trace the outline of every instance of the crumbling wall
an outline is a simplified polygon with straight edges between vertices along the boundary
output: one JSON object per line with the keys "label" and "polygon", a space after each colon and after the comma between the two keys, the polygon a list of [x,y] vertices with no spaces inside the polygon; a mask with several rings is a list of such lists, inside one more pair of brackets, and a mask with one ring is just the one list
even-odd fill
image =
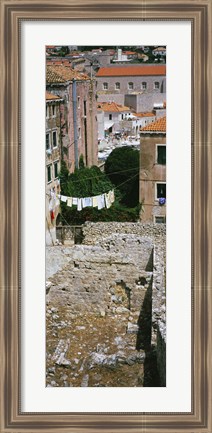
{"label": "crumbling wall", "polygon": [[101,241],[104,239],[109,237],[113,234],[121,235],[125,234],[134,235],[141,237],[144,239],[147,238],[151,239],[152,244],[161,243],[161,237],[165,239],[166,232],[166,228],[165,224],[161,224],[143,223],[139,222],[135,223],[105,222],[106,223],[100,222],[95,223],[91,222],[86,222],[83,227],[83,233],[84,237],[83,244],[91,245]]}

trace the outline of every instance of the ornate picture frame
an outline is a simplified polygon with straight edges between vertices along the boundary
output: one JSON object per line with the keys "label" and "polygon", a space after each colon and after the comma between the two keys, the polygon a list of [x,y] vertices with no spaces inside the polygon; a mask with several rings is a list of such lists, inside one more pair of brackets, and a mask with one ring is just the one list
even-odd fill
{"label": "ornate picture frame", "polygon": [[[212,49],[210,32],[212,7],[211,0],[167,0],[129,1],[115,2],[108,0],[103,2],[78,0],[77,4],[71,0],[45,2],[45,0],[1,0],[1,90],[0,94],[1,108],[0,185],[3,204],[1,211],[2,235],[0,239],[1,249],[0,295],[1,321],[0,331],[1,339],[1,371],[0,390],[1,432],[70,432],[91,432],[95,431],[118,432],[174,432],[179,431],[183,432],[212,433],[211,403],[212,393],[211,347],[212,279],[210,260],[212,253],[210,214],[212,198],[210,171],[212,167],[212,128],[210,116],[212,109],[211,85],[210,74]],[[20,24],[24,20],[41,20],[45,20],[101,20],[186,20],[190,21],[192,26],[192,168],[192,307],[192,409],[190,413],[79,413],[22,413],[20,407],[20,295],[21,291],[20,272],[20,227],[21,215],[20,192],[20,150],[21,146],[20,127],[20,69],[21,55],[19,41]]]}

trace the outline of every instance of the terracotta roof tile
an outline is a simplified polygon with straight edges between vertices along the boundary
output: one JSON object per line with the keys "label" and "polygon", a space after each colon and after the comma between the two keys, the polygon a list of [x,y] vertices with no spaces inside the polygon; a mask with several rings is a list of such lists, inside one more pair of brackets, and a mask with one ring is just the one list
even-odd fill
{"label": "terracotta roof tile", "polygon": [[48,66],[47,64],[46,71],[46,82],[49,83],[65,83],[65,79],[56,71],[54,66]]}
{"label": "terracotta roof tile", "polygon": [[128,66],[106,67],[100,68],[96,75],[96,77],[104,77],[125,76],[156,76],[165,75],[166,73],[166,66],[164,65],[156,65],[158,66],[151,65],[145,66],[141,65],[143,66]]}
{"label": "terracotta roof tile", "polygon": [[49,92],[46,92],[46,101],[55,100],[60,100],[63,98],[60,98],[60,97]]}
{"label": "terracotta roof tile", "polygon": [[73,79],[82,80],[87,80],[90,78],[85,74],[81,73],[67,65],[68,66],[62,65],[53,65],[51,66],[47,65],[46,72],[46,79],[47,83],[62,83],[66,81],[72,81]]}
{"label": "terracotta roof tile", "polygon": [[140,129],[141,133],[144,132],[166,132],[166,116],[162,117],[144,127]]}
{"label": "terracotta roof tile", "polygon": [[134,113],[135,116],[140,117],[155,117],[155,115],[151,112],[142,112],[140,113]]}
{"label": "terracotta roof tile", "polygon": [[114,102],[102,102],[97,104],[97,108],[103,110],[101,111],[110,112],[121,112],[126,111],[130,112],[131,111],[129,107],[123,106]]}

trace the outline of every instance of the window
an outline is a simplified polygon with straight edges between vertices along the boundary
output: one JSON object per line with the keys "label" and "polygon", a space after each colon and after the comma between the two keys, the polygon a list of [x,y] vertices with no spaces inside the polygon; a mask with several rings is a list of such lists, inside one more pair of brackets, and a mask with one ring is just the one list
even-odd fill
{"label": "window", "polygon": [[46,150],[49,150],[50,148],[50,135],[48,132],[46,135]]}
{"label": "window", "polygon": [[162,198],[166,198],[166,184],[165,182],[163,183],[156,183],[156,199]]}
{"label": "window", "polygon": [[56,106],[54,105],[52,105],[52,117],[55,117],[56,115]]}
{"label": "window", "polygon": [[109,120],[112,120],[112,114],[109,114]]}
{"label": "window", "polygon": [[160,85],[160,83],[158,82],[154,82],[154,89],[159,89]]}
{"label": "window", "polygon": [[104,82],[106,83],[103,83],[103,90],[108,90],[108,83]]}
{"label": "window", "polygon": [[51,182],[52,178],[52,174],[51,165],[47,166],[47,181],[48,183]]}
{"label": "window", "polygon": [[115,84],[115,88],[116,90],[120,90],[120,83],[118,82],[116,83]]}
{"label": "window", "polygon": [[147,89],[147,83],[146,82],[142,82],[142,86],[141,86],[143,90]]}
{"label": "window", "polygon": [[46,118],[49,118],[49,107],[50,106],[46,105]]}
{"label": "window", "polygon": [[52,138],[53,148],[57,147],[57,133],[58,132],[54,131],[52,133]]}
{"label": "window", "polygon": [[134,86],[132,82],[129,82],[128,84],[128,88],[129,90],[133,90]]}
{"label": "window", "polygon": [[57,178],[59,173],[59,161],[55,161],[57,162],[54,162],[54,178]]}
{"label": "window", "polygon": [[80,97],[78,95],[77,100],[77,104],[79,110],[80,107]]}
{"label": "window", "polygon": [[86,111],[87,113],[86,106],[86,100],[84,100],[84,116],[86,116]]}
{"label": "window", "polygon": [[78,128],[78,139],[82,138],[81,137],[81,128]]}
{"label": "window", "polygon": [[155,223],[166,223],[166,218],[162,216],[155,216]]}
{"label": "window", "polygon": [[157,145],[157,164],[164,165],[166,165],[166,145]]}

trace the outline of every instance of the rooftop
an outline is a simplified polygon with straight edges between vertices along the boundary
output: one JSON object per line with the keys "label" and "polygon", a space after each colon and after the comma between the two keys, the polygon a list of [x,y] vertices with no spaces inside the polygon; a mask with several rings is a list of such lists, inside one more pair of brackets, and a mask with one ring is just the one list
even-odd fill
{"label": "rooftop", "polygon": [[162,117],[161,117],[154,122],[153,122],[142,128],[140,130],[141,134],[143,132],[148,132],[152,133],[157,132],[161,132],[165,133],[166,131],[166,116]]}
{"label": "rooftop", "polygon": [[81,73],[67,65],[68,66],[62,65],[47,65],[46,70],[46,82],[49,83],[64,83],[67,81],[71,81],[74,79],[82,81],[84,80],[88,80],[90,78],[85,74]]}
{"label": "rooftop", "polygon": [[103,110],[101,111],[110,112],[121,112],[126,111],[130,112],[131,111],[129,107],[125,106],[123,106],[114,102],[102,102],[97,104],[97,108]]}
{"label": "rooftop", "polygon": [[155,115],[151,112],[141,112],[139,113],[135,113],[133,114],[137,117],[155,117]]}
{"label": "rooftop", "polygon": [[100,68],[96,75],[96,77],[105,77],[126,76],[161,76],[166,75],[166,66],[164,65],[143,65],[139,66],[126,66],[106,67]]}
{"label": "rooftop", "polygon": [[49,92],[46,92],[46,101],[59,100],[63,99],[61,98],[60,97]]}

